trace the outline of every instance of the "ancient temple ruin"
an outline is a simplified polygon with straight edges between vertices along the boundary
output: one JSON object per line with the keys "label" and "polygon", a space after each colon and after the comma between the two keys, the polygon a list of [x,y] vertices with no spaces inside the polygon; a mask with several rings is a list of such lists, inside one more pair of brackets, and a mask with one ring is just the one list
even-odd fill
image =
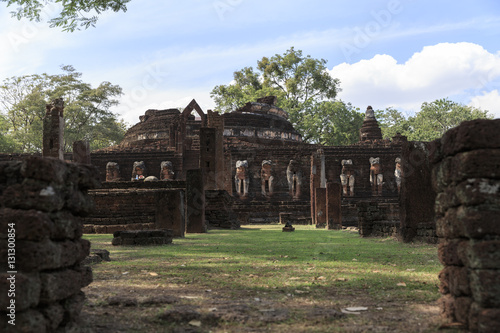
{"label": "ancient temple ruin", "polygon": [[[389,140],[383,138],[372,108],[368,106],[359,136],[359,142],[349,146],[327,146],[305,143],[289,121],[287,111],[277,107],[276,96],[267,96],[226,114],[203,110],[194,99],[183,109],[147,110],[127,132],[119,145],[99,150],[83,157],[85,143],[75,143],[75,155],[65,154],[64,159],[89,162],[98,169],[96,176],[103,184],[90,192],[96,203],[96,211],[85,219],[85,232],[110,233],[120,230],[144,230],[160,228],[173,228],[175,236],[183,236],[187,229],[202,232],[213,227],[234,228],[247,223],[269,223],[288,220],[294,224],[312,224],[321,227],[335,228],[353,226],[359,227],[361,236],[386,236],[397,235],[405,241],[419,240],[436,241],[435,226],[432,208],[435,193],[423,196],[430,189],[429,143],[408,142],[405,137],[398,135]],[[46,120],[46,139],[47,153],[60,158],[60,138],[57,131],[63,122],[63,106],[56,102],[48,106]],[[24,156],[0,155],[0,160],[20,159]]]}
{"label": "ancient temple ruin", "polygon": [[[247,223],[271,223],[280,221],[280,216],[294,224],[313,224],[319,227],[338,228],[345,226],[359,226],[363,236],[384,235],[397,235],[402,229],[399,188],[405,190],[401,183],[401,160],[408,143],[404,137],[397,136],[391,140],[383,139],[371,105],[367,109],[358,144],[348,146],[325,146],[305,143],[289,121],[287,112],[276,106],[276,97],[268,96],[225,114],[204,110],[193,100],[183,109],[147,110],[138,123],[130,128],[119,145],[92,152],[90,161],[99,171],[97,176],[102,182],[102,187],[90,192],[96,202],[96,212],[85,220],[85,232],[112,233],[118,230],[144,230],[161,227],[175,229],[175,236],[181,236],[188,230],[189,220],[197,215],[196,232],[202,232],[212,227],[235,228]],[[408,222],[413,233],[409,239],[435,240],[434,228],[425,221]],[[198,174],[191,170],[200,170],[200,181],[191,178]],[[194,186],[198,188],[192,193],[187,190]]]}

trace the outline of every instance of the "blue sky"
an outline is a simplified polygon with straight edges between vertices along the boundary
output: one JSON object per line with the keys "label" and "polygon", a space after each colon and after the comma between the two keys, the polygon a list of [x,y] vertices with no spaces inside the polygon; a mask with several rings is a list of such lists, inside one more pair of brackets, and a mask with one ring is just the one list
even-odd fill
{"label": "blue sky", "polygon": [[[215,85],[231,83],[233,72],[247,66],[255,66],[260,58],[283,53],[292,46],[315,58],[325,59],[331,75],[341,80],[339,98],[364,110],[368,104],[377,109],[394,107],[410,115],[419,111],[421,103],[447,97],[452,100],[484,109],[500,118],[500,3],[496,0],[461,1],[393,0],[310,1],[212,0],[171,1],[131,0],[126,13],[106,13],[100,16],[97,27],[71,33],[63,32],[46,24],[12,19],[4,3],[0,3],[0,79],[38,73],[58,74],[62,65],[71,65],[84,74],[82,79],[96,86],[104,80],[119,85],[125,90],[120,105],[113,110],[130,125],[138,122],[138,117],[151,108],[185,107],[194,97],[205,111],[215,106],[209,94]],[[46,10],[45,17],[51,17],[52,8]]]}

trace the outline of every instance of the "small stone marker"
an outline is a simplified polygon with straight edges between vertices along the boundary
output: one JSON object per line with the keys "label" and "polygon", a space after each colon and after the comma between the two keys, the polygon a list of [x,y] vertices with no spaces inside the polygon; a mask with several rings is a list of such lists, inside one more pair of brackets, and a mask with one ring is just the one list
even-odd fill
{"label": "small stone marker", "polygon": [[282,229],[283,232],[292,232],[296,229],[291,225],[290,221],[289,223],[288,221]]}

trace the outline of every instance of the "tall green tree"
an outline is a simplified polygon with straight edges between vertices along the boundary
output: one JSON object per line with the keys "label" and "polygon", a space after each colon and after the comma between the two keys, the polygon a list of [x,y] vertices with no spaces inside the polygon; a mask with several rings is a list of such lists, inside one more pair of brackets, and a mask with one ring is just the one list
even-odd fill
{"label": "tall green tree", "polygon": [[390,107],[383,110],[376,110],[375,113],[377,119],[382,132],[383,139],[390,139],[399,133],[405,136],[410,136],[413,131],[411,124],[409,120],[405,115],[395,108]]}
{"label": "tall green tree", "polygon": [[339,80],[331,77],[326,67],[326,60],[313,58],[308,55],[304,56],[301,50],[296,50],[292,47],[282,55],[278,54],[269,58],[265,57],[258,61],[256,70],[251,67],[246,67],[239,71],[234,72],[233,76],[234,80],[232,84],[216,86],[210,93],[216,105],[215,110],[222,112],[230,112],[242,106],[246,103],[268,95],[274,95],[278,97],[277,106],[283,108],[288,112],[290,121],[294,126],[304,137],[308,142],[321,142],[327,139],[311,132],[309,127],[312,118],[321,121],[321,117],[327,115],[324,111],[325,107],[332,109],[334,104],[320,104],[324,102],[333,102],[339,90]]}
{"label": "tall green tree", "polygon": [[364,114],[359,112],[359,108],[355,108],[349,103],[337,100],[338,101],[324,101],[313,105],[314,110],[306,110],[303,120],[299,127],[305,141],[325,145],[350,145],[359,141],[359,129],[361,128],[364,118]]}
{"label": "tall green tree", "polygon": [[8,136],[9,130],[9,125],[8,121],[4,115],[0,114],[0,152],[14,151],[14,143],[12,139]]}
{"label": "tall green tree", "polygon": [[409,140],[416,141],[431,141],[441,137],[445,132],[454,127],[458,126],[461,122],[475,119],[492,118],[488,111],[458,103],[445,98],[436,100],[432,102],[425,102],[421,105],[421,109],[412,117],[406,117],[399,111],[393,108],[388,108],[384,110],[377,110],[376,115],[383,134],[383,138],[391,138],[399,132],[403,135],[407,136]]}
{"label": "tall green tree", "polygon": [[63,74],[53,75],[44,74],[38,75],[30,75],[6,79],[0,87],[0,111],[7,123],[8,130],[4,136],[13,143],[12,151],[25,153],[42,151],[43,119],[46,113],[45,105],[56,98],[63,98],[65,105],[64,116],[65,120],[64,141],[65,151],[71,151],[73,141],[82,140],[88,140],[92,149],[102,148],[119,142],[123,137],[125,130],[125,125],[122,121],[118,120],[116,115],[110,111],[111,107],[118,104],[117,98],[123,93],[121,88],[108,82],[103,82],[96,88],[82,81],[81,74],[71,66],[62,66]]}
{"label": "tall green tree", "polygon": [[48,6],[57,6],[60,10],[59,14],[55,17],[49,20],[50,27],[60,27],[65,31],[71,31],[78,30],[82,27],[87,28],[95,26],[98,19],[98,15],[106,11],[110,11],[118,12],[127,10],[126,4],[132,0],[90,0],[86,1],[80,0],[46,0],[42,1],[34,0],[0,0],[7,3],[7,7],[15,5],[17,9],[10,14],[20,20],[24,18],[39,22],[43,16],[44,12],[48,12]]}
{"label": "tall green tree", "polygon": [[430,141],[441,137],[445,132],[454,127],[458,126],[461,122],[475,119],[486,118],[493,118],[488,113],[488,111],[454,102],[446,98],[437,100],[430,103],[424,102],[421,106],[420,111],[413,117],[409,120],[413,130],[411,135],[409,135],[409,140],[422,141]]}

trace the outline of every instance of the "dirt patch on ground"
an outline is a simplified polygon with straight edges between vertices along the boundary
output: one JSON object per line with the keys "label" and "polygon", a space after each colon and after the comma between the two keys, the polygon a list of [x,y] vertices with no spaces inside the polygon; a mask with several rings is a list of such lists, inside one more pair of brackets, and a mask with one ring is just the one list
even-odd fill
{"label": "dirt patch on ground", "polygon": [[[428,332],[438,331],[441,322],[439,316],[439,309],[435,304],[398,303],[389,299],[376,303],[361,291],[344,294],[342,290],[324,289],[325,295],[319,301],[305,293],[284,294],[280,291],[272,290],[258,292],[237,292],[230,290],[204,290],[192,285],[159,285],[154,288],[144,288],[140,286],[117,286],[105,281],[96,281],[84,290],[88,299],[82,311],[82,327],[89,332],[274,332]],[[350,307],[366,307],[356,313],[346,314],[342,311]]]}

